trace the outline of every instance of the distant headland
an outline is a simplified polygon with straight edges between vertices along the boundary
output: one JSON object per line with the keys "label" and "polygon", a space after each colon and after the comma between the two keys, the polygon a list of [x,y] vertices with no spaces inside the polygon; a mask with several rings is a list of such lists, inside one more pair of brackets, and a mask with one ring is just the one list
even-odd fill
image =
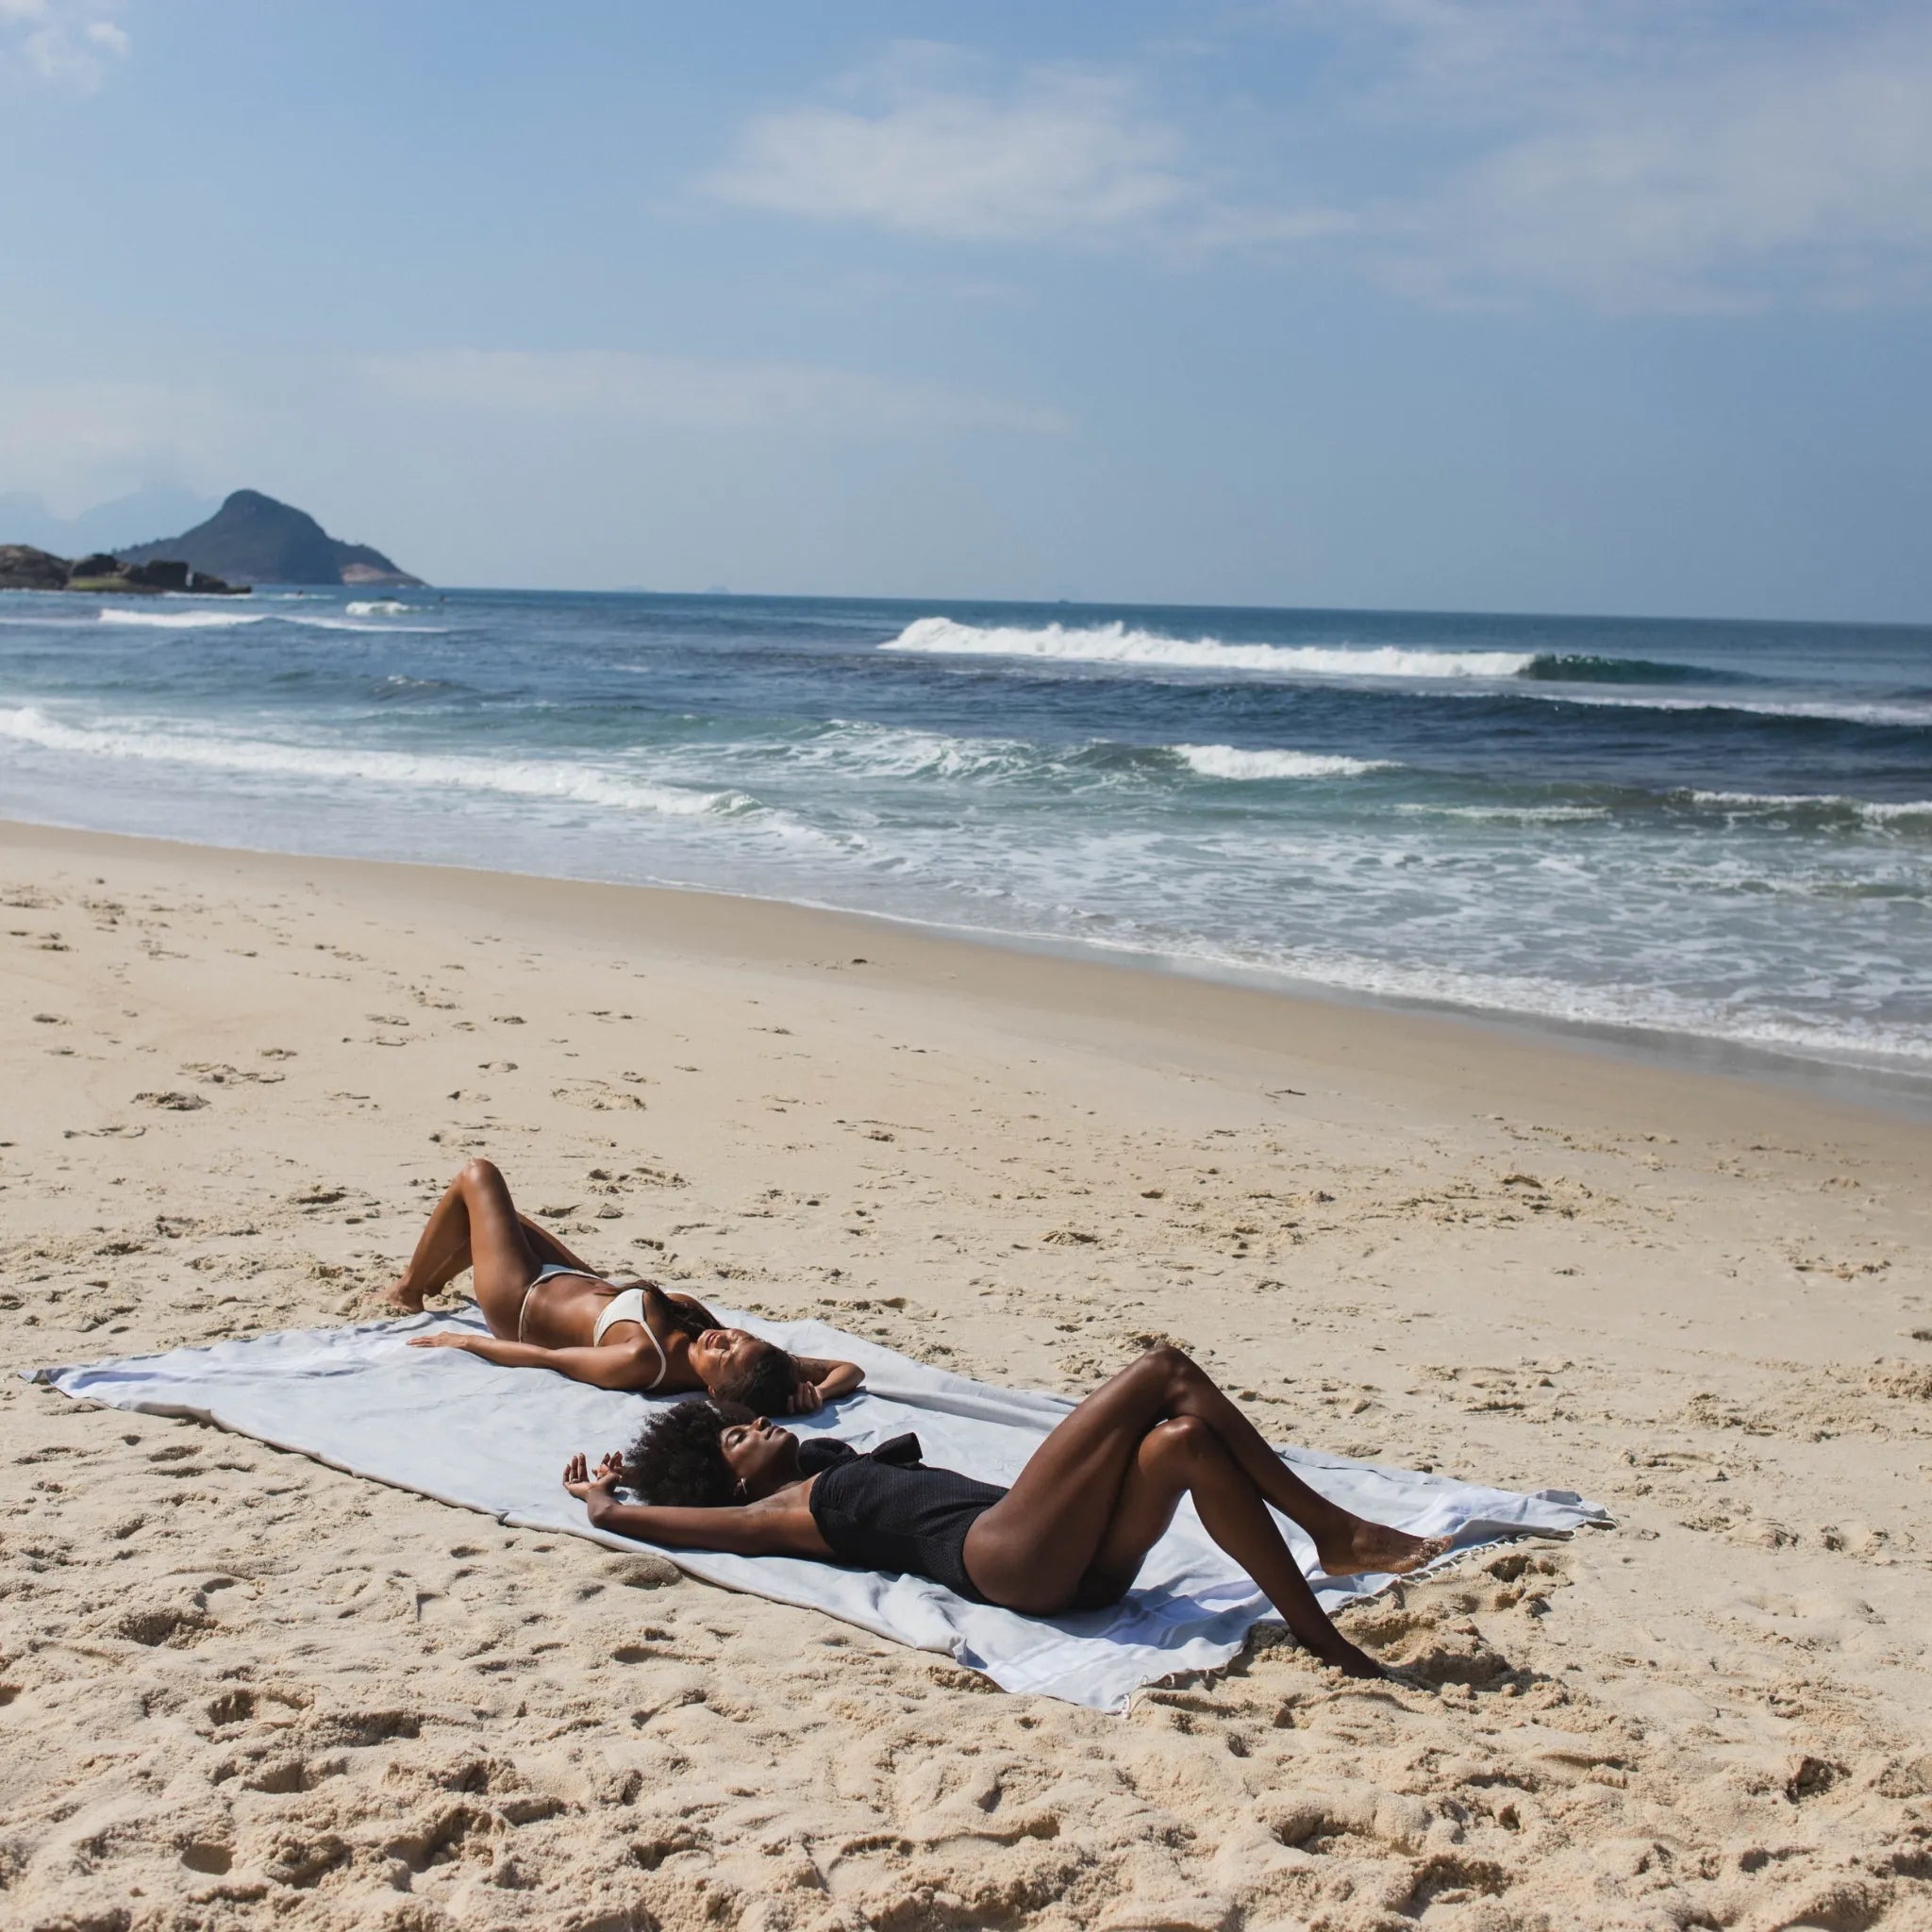
{"label": "distant headland", "polygon": [[213,516],[178,536],[72,560],[28,545],[0,543],[0,589],[123,593],[174,591],[208,594],[237,593],[257,583],[401,587],[418,587],[423,582],[374,548],[332,539],[309,514],[253,490],[232,491]]}

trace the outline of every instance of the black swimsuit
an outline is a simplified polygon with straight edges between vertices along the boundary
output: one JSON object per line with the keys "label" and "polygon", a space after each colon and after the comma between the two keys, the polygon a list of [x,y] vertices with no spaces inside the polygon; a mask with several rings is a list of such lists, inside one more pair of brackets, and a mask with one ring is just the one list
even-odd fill
{"label": "black swimsuit", "polygon": [[858,1568],[911,1574],[928,1577],[972,1602],[988,1602],[966,1572],[962,1550],[967,1534],[979,1517],[1008,1491],[953,1471],[924,1466],[917,1436],[908,1434],[889,1441],[869,1454],[858,1454],[833,1439],[820,1439],[806,1445],[800,1459],[808,1472],[818,1469],[809,1498],[810,1514],[823,1536],[840,1560]]}

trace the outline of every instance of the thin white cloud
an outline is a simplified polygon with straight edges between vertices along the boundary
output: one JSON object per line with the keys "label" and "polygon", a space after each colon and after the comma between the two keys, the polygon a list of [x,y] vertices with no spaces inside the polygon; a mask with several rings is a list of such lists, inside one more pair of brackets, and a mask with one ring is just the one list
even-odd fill
{"label": "thin white cloud", "polygon": [[1357,103],[1466,141],[1437,186],[1374,210],[1385,271],[1397,285],[1430,299],[1464,302],[1553,292],[1606,310],[1732,310],[1789,300],[1850,304],[1932,293],[1932,19],[1875,9],[1822,8],[1757,24],[1706,4],[1664,8],[1646,0],[1607,0],[1598,7],[1533,8],[1517,0],[1369,0],[1356,8],[1395,34],[1389,70]]}
{"label": "thin white cloud", "polygon": [[361,377],[379,391],[411,403],[546,419],[561,424],[589,421],[724,430],[804,429],[847,438],[941,430],[979,429],[1031,435],[1060,433],[1071,425],[1060,410],[973,394],[937,385],[810,364],[739,361],[625,351],[531,351],[453,348],[366,357],[357,365]]}
{"label": "thin white cloud", "polygon": [[112,62],[126,58],[131,51],[130,36],[111,16],[121,0],[0,0],[0,81],[17,78],[85,94],[100,88]]}
{"label": "thin white cloud", "polygon": [[970,242],[1016,243],[1065,242],[1103,246],[1147,242],[1195,248],[1297,240],[1331,229],[1337,218],[1321,210],[1247,209],[1224,206],[1192,162],[1181,134],[1148,109],[1140,90],[1119,75],[1039,67],[996,85],[956,49],[904,47],[842,84],[857,105],[806,105],[757,115],[741,131],[731,154],[701,184],[712,196],[734,205],[820,220],[868,224],[900,234]]}
{"label": "thin white cloud", "polygon": [[[1108,74],[1045,67],[1005,75],[956,49],[905,46],[837,85],[828,98],[754,116],[702,187],[741,207],[959,243],[1083,245],[1179,256],[1265,252],[1348,263],[1412,298],[1446,307],[1553,299],[1610,312],[1725,312],[1780,304],[1851,305],[1932,296],[1932,14],[1898,0],[1822,0],[1755,9],[1725,0],[1277,0],[1267,19],[1291,29],[1300,84],[1262,119],[1251,98],[1231,113],[1249,156],[1237,180],[1222,128],[1162,110],[1163,76],[1153,58]],[[1192,85],[1241,52],[1258,16],[1241,12],[1221,39],[1188,49]]]}

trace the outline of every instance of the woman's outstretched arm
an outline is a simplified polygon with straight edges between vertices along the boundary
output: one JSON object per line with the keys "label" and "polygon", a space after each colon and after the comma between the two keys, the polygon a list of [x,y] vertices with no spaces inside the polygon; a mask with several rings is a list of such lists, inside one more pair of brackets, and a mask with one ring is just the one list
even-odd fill
{"label": "woman's outstretched arm", "polygon": [[615,1492],[625,1469],[621,1454],[608,1454],[593,1475],[583,1454],[574,1456],[563,1474],[564,1488],[585,1504],[591,1525],[662,1546],[743,1555],[783,1555],[824,1558],[832,1555],[803,1501],[788,1502],[791,1491],[753,1505],[717,1507],[661,1507],[621,1502]]}
{"label": "woman's outstretched arm", "polygon": [[421,1348],[449,1348],[470,1353],[496,1366],[543,1368],[593,1387],[618,1391],[635,1390],[658,1358],[641,1346],[626,1343],[553,1348],[475,1334],[441,1332],[409,1338],[409,1346]]}

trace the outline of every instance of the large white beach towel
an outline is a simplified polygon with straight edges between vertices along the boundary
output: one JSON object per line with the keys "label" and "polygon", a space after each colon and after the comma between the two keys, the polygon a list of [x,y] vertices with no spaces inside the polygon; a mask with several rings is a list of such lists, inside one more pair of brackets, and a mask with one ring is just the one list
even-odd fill
{"label": "large white beach towel", "polygon": [[[146,1357],[36,1371],[36,1377],[71,1396],[127,1409],[192,1418],[522,1527],[567,1532],[633,1550],[632,1541],[592,1528],[558,1480],[568,1455],[626,1446],[654,1405],[641,1396],[595,1390],[547,1373],[497,1369],[462,1351],[409,1349],[407,1338],[438,1329],[487,1332],[474,1305],[461,1310],[325,1330],[291,1331]],[[1186,1504],[1125,1601],[1108,1608],[1046,1620],[966,1602],[934,1582],[793,1558],[665,1551],[684,1571],[720,1585],[811,1607],[912,1646],[946,1653],[1012,1691],[1042,1693],[1098,1709],[1119,1709],[1141,1684],[1227,1662],[1272,1607],[1208,1537]],[[862,1393],[794,1424],[801,1434],[833,1433],[863,1449],[912,1429],[928,1462],[1007,1483],[1073,1404],[1054,1395],[1004,1389],[948,1374],[816,1322],[775,1323],[720,1309],[720,1316],[800,1354],[855,1359],[868,1374]],[[1561,1533],[1608,1517],[1567,1490],[1521,1494],[1291,1447],[1280,1453],[1313,1488],[1359,1514],[1422,1534],[1453,1534],[1455,1552],[1524,1532]],[[1322,1578],[1308,1539],[1283,1522],[1291,1547],[1328,1609],[1388,1586],[1389,1577]]]}

